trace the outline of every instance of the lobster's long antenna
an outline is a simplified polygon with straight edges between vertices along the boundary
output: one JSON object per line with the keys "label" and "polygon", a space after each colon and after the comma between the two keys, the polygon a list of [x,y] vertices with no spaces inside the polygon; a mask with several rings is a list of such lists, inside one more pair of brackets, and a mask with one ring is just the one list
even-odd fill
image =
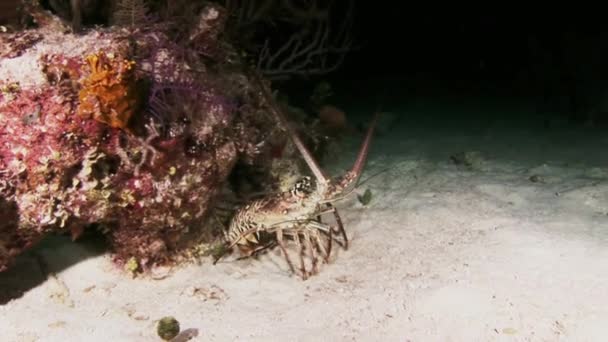
{"label": "lobster's long antenna", "polygon": [[343,198],[350,193],[356,188],[366,162],[370,147],[374,130],[380,114],[380,108],[375,113],[366,133],[365,138],[357,155],[356,161],[350,171],[347,172],[337,184],[336,190],[332,196],[324,202],[329,202]]}
{"label": "lobster's long antenna", "polygon": [[354,184],[358,183],[358,181],[361,175],[366,162],[374,131],[377,122],[381,112],[379,108],[375,113],[367,131],[365,138],[362,144],[356,160],[350,172],[355,176]]}
{"label": "lobster's long antenna", "polygon": [[257,72],[253,70],[253,75],[261,90],[263,96],[272,112],[283,126],[287,129],[293,142],[319,183],[326,184],[329,182],[328,178],[317,163],[312,154],[305,145],[297,133],[289,123],[285,116],[277,106],[272,97],[268,89]]}

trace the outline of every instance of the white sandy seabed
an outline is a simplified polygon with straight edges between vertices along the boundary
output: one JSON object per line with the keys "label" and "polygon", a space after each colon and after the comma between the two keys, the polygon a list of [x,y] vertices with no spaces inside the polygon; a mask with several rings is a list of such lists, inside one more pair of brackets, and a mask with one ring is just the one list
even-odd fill
{"label": "white sandy seabed", "polygon": [[[53,244],[37,249],[38,260],[31,256],[20,259],[19,270],[0,275],[0,285],[7,287],[32,282],[23,294],[0,305],[0,341],[156,341],[155,322],[163,316],[175,316],[183,329],[198,329],[197,341],[608,341],[608,133],[559,125],[547,130],[533,120],[468,119],[455,113],[459,119],[440,127],[429,115],[453,108],[431,108],[421,105],[388,114],[374,141],[366,176],[390,168],[363,185],[360,192],[370,187],[374,199],[365,207],[354,197],[338,204],[351,241],[349,251],[336,250],[334,260],[306,282],[291,276],[277,249],[257,260],[234,261],[227,259],[213,267],[209,261],[177,270],[169,277],[161,280],[129,279],[113,270],[107,255],[95,255],[83,245],[68,243]],[[362,137],[350,139],[335,172],[348,166]],[[470,152],[470,167],[454,164],[450,157],[460,152]],[[41,260],[56,276],[37,281]]]}

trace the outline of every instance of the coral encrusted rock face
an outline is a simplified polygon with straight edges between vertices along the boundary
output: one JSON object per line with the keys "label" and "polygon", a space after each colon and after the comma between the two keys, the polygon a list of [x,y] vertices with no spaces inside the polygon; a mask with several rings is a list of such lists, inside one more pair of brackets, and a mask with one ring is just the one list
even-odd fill
{"label": "coral encrusted rock face", "polygon": [[[221,76],[199,71],[205,66],[179,65],[170,54],[177,51],[165,36],[157,32],[139,32],[137,54],[129,53],[133,39],[124,39],[124,30],[100,29],[79,35],[45,31],[41,39],[26,50],[0,60],[0,272],[10,266],[13,258],[50,233],[71,233],[75,239],[86,229],[98,228],[107,236],[117,261],[137,261],[137,267],[142,269],[174,261],[179,253],[198,241],[200,236],[207,234],[204,223],[217,195],[239,157],[248,148],[242,144],[254,144],[263,131],[258,128],[249,131],[250,124],[238,114],[233,93],[229,97],[222,89],[228,88]],[[170,69],[157,67],[169,61]],[[154,104],[149,100],[154,91]]]}

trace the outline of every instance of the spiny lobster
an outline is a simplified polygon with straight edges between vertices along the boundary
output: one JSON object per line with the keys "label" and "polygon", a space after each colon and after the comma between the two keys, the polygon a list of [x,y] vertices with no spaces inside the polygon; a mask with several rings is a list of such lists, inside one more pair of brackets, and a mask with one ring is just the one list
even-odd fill
{"label": "spiny lobster", "polygon": [[[229,251],[236,246],[244,257],[238,259],[250,257],[268,248],[279,246],[292,273],[297,274],[285,245],[284,238],[289,237],[300,249],[300,275],[304,280],[318,272],[318,251],[322,255],[324,263],[328,264],[333,240],[347,251],[348,247],[348,238],[339,213],[332,203],[344,197],[349,193],[348,189],[355,186],[364,168],[378,114],[376,113],[368,129],[362,146],[352,169],[339,178],[331,179],[327,177],[274,102],[269,90],[259,77],[255,77],[261,89],[261,95],[272,113],[287,130],[293,141],[316,178],[316,187],[312,182],[310,177],[303,177],[288,191],[255,200],[241,208],[232,219],[225,237],[225,251]],[[331,225],[322,222],[321,215],[332,212],[337,224]],[[307,271],[304,257],[307,250],[312,261],[312,271]],[[341,235],[342,242],[335,238],[337,234]],[[224,255],[216,256],[214,264]],[[323,242],[323,236],[327,237],[327,243]]]}

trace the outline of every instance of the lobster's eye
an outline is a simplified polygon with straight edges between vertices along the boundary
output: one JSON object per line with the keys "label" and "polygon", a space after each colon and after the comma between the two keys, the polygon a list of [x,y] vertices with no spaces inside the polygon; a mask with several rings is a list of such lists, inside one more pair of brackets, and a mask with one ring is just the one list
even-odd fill
{"label": "lobster's eye", "polygon": [[297,196],[302,196],[308,194],[312,192],[312,183],[310,177],[303,177],[303,178],[296,182],[292,190],[293,194]]}
{"label": "lobster's eye", "polygon": [[311,182],[309,177],[305,177],[296,183],[296,187],[299,189],[303,190],[310,189],[311,185]]}

